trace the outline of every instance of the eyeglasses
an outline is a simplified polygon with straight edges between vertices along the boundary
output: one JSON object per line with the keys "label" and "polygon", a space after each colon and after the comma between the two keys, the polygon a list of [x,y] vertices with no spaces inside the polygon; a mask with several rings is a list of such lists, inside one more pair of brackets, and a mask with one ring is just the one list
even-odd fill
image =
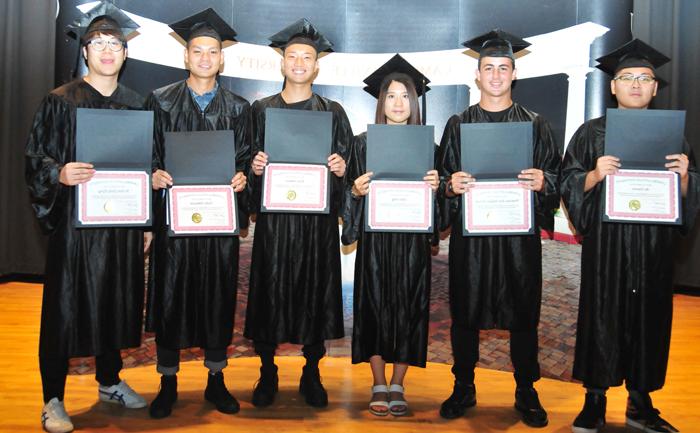
{"label": "eyeglasses", "polygon": [[655,77],[645,74],[638,75],[630,74],[621,74],[613,79],[626,84],[632,84],[635,80],[640,84],[651,84],[656,80]]}
{"label": "eyeglasses", "polygon": [[109,46],[109,49],[114,52],[118,52],[122,50],[124,46],[123,42],[117,39],[113,39],[107,40],[99,38],[96,38],[88,41],[86,45],[91,45],[94,50],[100,52],[104,51],[107,46]]}

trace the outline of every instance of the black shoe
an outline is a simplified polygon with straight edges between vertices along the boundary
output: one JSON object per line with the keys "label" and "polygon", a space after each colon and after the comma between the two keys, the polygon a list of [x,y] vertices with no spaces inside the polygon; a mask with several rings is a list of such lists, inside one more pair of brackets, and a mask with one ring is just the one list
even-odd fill
{"label": "black shoe", "polygon": [[585,402],[583,408],[574,421],[572,428],[573,433],[597,433],[605,424],[606,400],[606,396],[602,394],[587,392],[585,396]]}
{"label": "black shoe", "polygon": [[328,398],[327,393],[321,382],[320,373],[318,368],[311,368],[304,366],[299,386],[299,391],[304,397],[307,404],[313,407],[322,408],[328,406]]}
{"label": "black shoe", "polygon": [[161,382],[159,391],[156,397],[152,402],[149,408],[149,414],[152,418],[159,419],[167,417],[171,415],[173,405],[177,400],[177,377],[174,375],[161,375]]}
{"label": "black shoe", "polygon": [[650,433],[675,433],[680,431],[660,417],[660,411],[653,407],[650,396],[643,393],[640,401],[635,401],[630,397],[627,402],[626,417],[626,424],[631,427]]}
{"label": "black shoe", "polygon": [[252,397],[252,404],[257,407],[266,407],[271,405],[274,401],[275,396],[278,391],[278,385],[277,366],[274,364],[272,369],[268,369],[260,368],[260,377],[256,385],[255,385]]}
{"label": "black shoe", "polygon": [[521,416],[524,423],[529,426],[538,428],[546,426],[548,422],[547,414],[540,402],[536,390],[532,387],[526,388],[517,388],[515,392],[515,409],[521,413]]}
{"label": "black shoe", "polygon": [[220,412],[227,414],[235,414],[240,410],[240,406],[237,400],[229,392],[226,387],[224,382],[223,373],[220,371],[213,375],[209,373],[206,390],[205,388],[204,399],[215,405],[216,409]]}
{"label": "black shoe", "polygon": [[467,409],[476,405],[476,393],[475,386],[472,382],[468,384],[455,379],[453,391],[449,398],[442,403],[440,410],[440,417],[447,419],[454,419],[463,416]]}

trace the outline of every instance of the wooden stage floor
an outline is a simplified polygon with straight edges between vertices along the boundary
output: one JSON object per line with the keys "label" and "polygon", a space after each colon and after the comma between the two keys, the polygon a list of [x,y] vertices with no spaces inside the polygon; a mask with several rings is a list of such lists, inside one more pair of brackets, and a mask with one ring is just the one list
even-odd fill
{"label": "wooden stage floor", "polygon": [[[510,373],[478,368],[476,381],[478,405],[463,418],[451,421],[442,420],[438,414],[438,406],[451,392],[452,378],[449,365],[432,363],[425,369],[411,369],[406,380],[407,396],[411,409],[410,416],[399,418],[377,418],[366,412],[371,376],[367,365],[351,365],[348,358],[324,358],[321,366],[324,383],[329,392],[330,406],[323,410],[308,409],[296,391],[303,359],[298,357],[280,357],[280,392],[274,406],[264,410],[254,408],[250,402],[252,387],[257,379],[259,363],[256,358],[233,358],[225,372],[227,385],[242,404],[238,415],[221,415],[203,400],[206,369],[197,361],[184,363],[179,374],[179,400],[171,417],[164,420],[151,420],[146,409],[128,411],[98,402],[96,383],[91,375],[69,376],[66,391],[66,407],[78,431],[121,432],[213,432],[226,431],[257,432],[361,432],[365,433],[422,432],[433,430],[440,433],[455,432],[569,432],[571,423],[583,404],[583,389],[579,384],[543,378],[536,386],[550,419],[549,427],[536,430],[522,424],[513,408],[513,379]],[[41,285],[21,283],[0,284],[0,432],[40,431],[41,391],[37,354],[41,296]],[[683,432],[700,432],[700,415],[696,405],[700,398],[700,378],[696,373],[700,365],[700,298],[677,294],[674,301],[675,311],[671,356],[665,389],[651,395],[662,415]],[[154,398],[160,380],[153,365],[123,370],[122,378],[150,401]],[[609,390],[606,432],[623,432],[626,394],[623,387]]]}

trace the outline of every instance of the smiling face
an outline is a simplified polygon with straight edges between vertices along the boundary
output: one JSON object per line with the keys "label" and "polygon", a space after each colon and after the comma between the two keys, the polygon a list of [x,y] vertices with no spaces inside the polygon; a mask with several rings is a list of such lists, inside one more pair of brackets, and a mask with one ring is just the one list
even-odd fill
{"label": "smiling face", "polygon": [[206,79],[216,77],[224,63],[224,56],[221,47],[221,42],[214,38],[207,36],[200,36],[190,40],[185,51],[185,60],[191,75],[197,78]]}
{"label": "smiling face", "polygon": [[[613,79],[611,82],[611,92],[616,97],[618,104],[618,108],[625,109],[646,109],[657,92],[659,82],[653,81],[645,83],[636,78],[629,82],[619,79]],[[617,72],[616,78],[626,75],[630,75],[634,77],[645,76],[654,77],[654,73],[649,67],[631,67],[629,68],[624,68]]]}
{"label": "smiling face", "polygon": [[479,68],[476,72],[476,76],[479,81],[482,94],[493,97],[508,96],[511,92],[511,87],[512,83],[516,78],[516,71],[513,66],[513,61],[507,57],[482,57]]}
{"label": "smiling face", "polygon": [[315,78],[316,74],[318,70],[317,53],[315,49],[309,45],[303,44],[291,44],[284,49],[281,67],[282,74],[286,79],[288,83],[299,84],[311,84]]}
{"label": "smiling face", "polygon": [[124,46],[120,51],[112,51],[108,45],[110,41],[119,41],[119,39],[109,34],[98,33],[89,40],[100,39],[106,43],[105,48],[101,51],[96,50],[92,44],[88,44],[83,47],[83,55],[86,59],[87,65],[90,73],[92,74],[109,77],[118,75],[127,57],[127,50]]}
{"label": "smiling face", "polygon": [[411,107],[408,90],[403,83],[396,81],[392,81],[388,87],[384,101],[384,112],[387,124],[406,124],[411,114]]}

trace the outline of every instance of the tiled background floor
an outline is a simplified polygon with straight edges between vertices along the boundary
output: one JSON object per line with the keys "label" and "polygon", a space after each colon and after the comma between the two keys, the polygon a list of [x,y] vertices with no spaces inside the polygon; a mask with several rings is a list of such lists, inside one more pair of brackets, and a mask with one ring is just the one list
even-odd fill
{"label": "tiled background floor", "polygon": [[[543,243],[543,273],[544,279],[539,339],[540,350],[539,357],[543,377],[571,380],[578,296],[580,245],[572,245],[546,239]],[[451,363],[451,351],[449,335],[450,324],[447,287],[448,282],[447,265],[447,240],[441,242],[440,254],[433,258],[430,332],[428,354],[428,362]],[[229,348],[229,357],[255,356],[249,341],[242,336],[247,296],[252,240],[250,236],[241,242],[238,302],[237,306],[233,344]],[[481,331],[480,367],[512,371],[509,355],[508,331]],[[352,287],[346,287],[343,294],[344,299],[346,338],[328,342],[328,355],[338,357],[349,356],[352,321]],[[152,334],[145,334],[141,348],[123,351],[125,367],[155,363],[155,342]],[[95,371],[93,358],[80,358],[71,360],[71,373],[86,374]],[[203,359],[200,349],[191,349],[182,352],[181,361]],[[300,346],[282,345],[278,350],[278,355],[300,355]]]}

